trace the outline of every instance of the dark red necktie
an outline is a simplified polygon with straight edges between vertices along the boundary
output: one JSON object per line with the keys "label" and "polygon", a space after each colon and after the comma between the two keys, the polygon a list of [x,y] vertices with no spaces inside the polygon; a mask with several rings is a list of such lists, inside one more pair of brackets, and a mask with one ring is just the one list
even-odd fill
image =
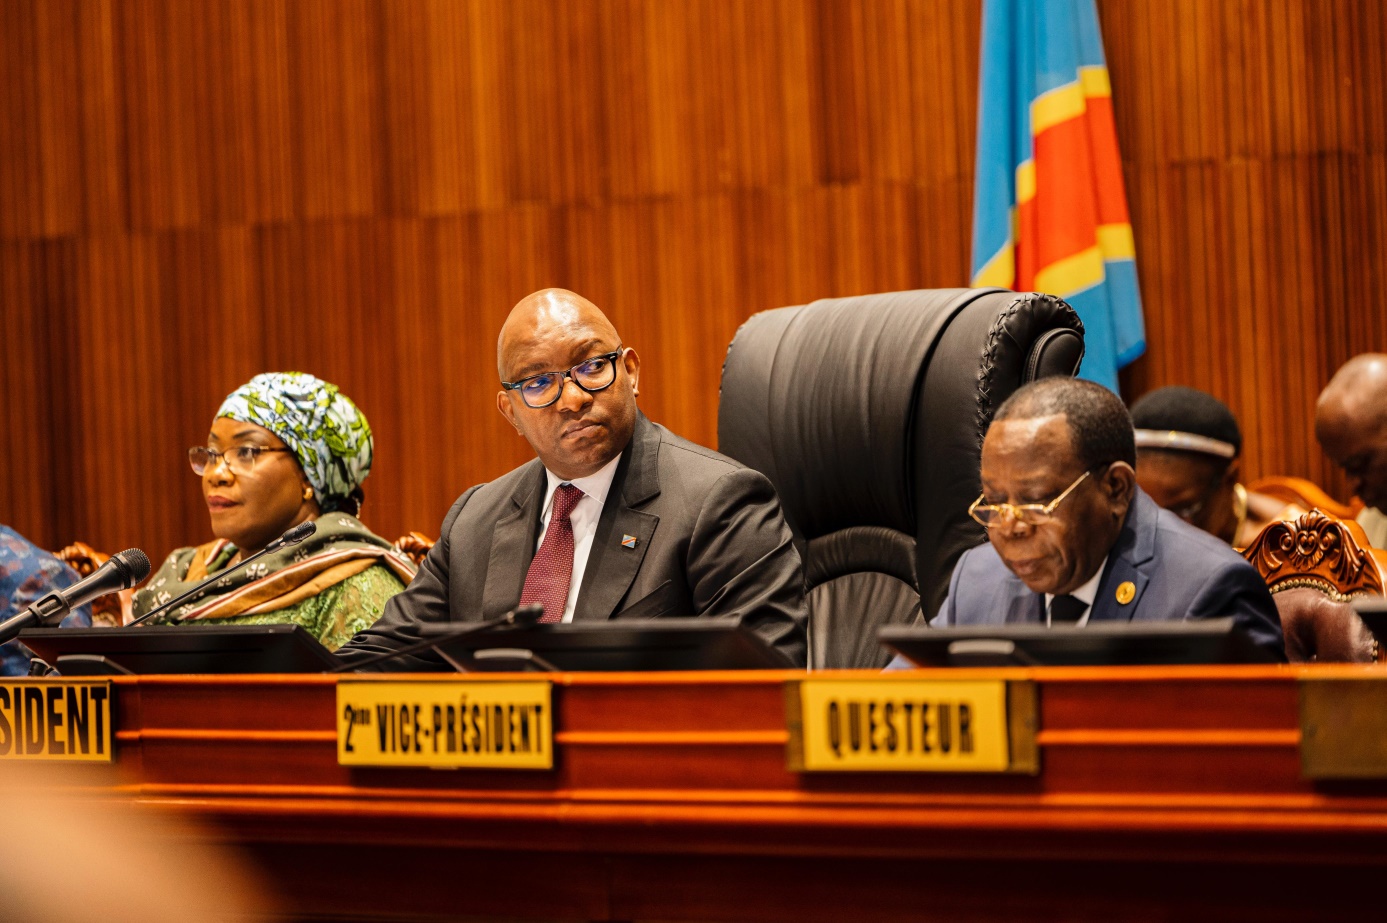
{"label": "dark red necktie", "polygon": [[569,516],[583,495],[582,491],[570,484],[561,484],[555,492],[550,520],[543,541],[528,570],[520,602],[522,606],[538,602],[544,607],[541,623],[556,623],[562,621],[572,577],[574,553],[574,535]]}

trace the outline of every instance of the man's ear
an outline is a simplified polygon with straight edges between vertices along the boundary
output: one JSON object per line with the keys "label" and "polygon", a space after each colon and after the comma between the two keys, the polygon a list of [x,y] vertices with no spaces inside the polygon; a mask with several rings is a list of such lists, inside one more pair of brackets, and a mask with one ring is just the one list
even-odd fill
{"label": "man's ear", "polygon": [[638,388],[640,362],[639,357],[634,349],[627,347],[621,359],[627,374],[631,381],[632,391],[633,395],[639,395],[639,386]]}
{"label": "man's ear", "polygon": [[1137,485],[1135,472],[1132,466],[1124,461],[1112,462],[1101,476],[1100,483],[1105,494],[1114,508],[1124,515],[1134,500]]}
{"label": "man's ear", "polygon": [[514,414],[514,411],[507,393],[504,389],[497,393],[497,409],[512,427],[516,429],[517,433],[523,434]]}
{"label": "man's ear", "polygon": [[1240,481],[1240,460],[1234,459],[1229,465],[1221,481],[1220,487],[1230,487]]}

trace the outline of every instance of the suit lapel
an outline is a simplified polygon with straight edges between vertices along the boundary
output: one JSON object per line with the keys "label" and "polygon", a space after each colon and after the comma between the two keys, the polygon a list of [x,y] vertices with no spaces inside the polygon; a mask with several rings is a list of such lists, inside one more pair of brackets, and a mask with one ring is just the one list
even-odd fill
{"label": "suit lapel", "polygon": [[[613,508],[611,517],[604,508],[587,562],[582,588],[575,607],[574,621],[611,619],[617,606],[628,591],[639,569],[659,521],[658,516],[626,508]],[[622,539],[628,536],[635,537],[635,547],[623,546]]]}
{"label": "suit lapel", "polygon": [[[1129,559],[1119,558],[1112,562],[1105,577],[1101,582],[1094,601],[1090,622],[1101,620],[1130,621],[1135,613],[1149,581],[1148,576],[1137,568]],[[1127,604],[1119,604],[1117,597],[1117,591],[1121,584],[1131,582],[1135,589],[1134,595]]]}
{"label": "suit lapel", "polygon": [[659,494],[658,461],[661,439],[659,430],[639,413],[632,438],[618,466],[595,532],[574,614],[574,621],[610,619],[631,587],[659,523],[659,515],[635,509]]}
{"label": "suit lapel", "polygon": [[529,565],[534,556],[540,510],[544,495],[545,472],[538,460],[532,463],[534,469],[512,496],[513,509],[500,519],[495,526],[491,551],[487,568],[482,601],[482,619],[489,619],[501,616],[518,605]]}
{"label": "suit lapel", "polygon": [[[1130,621],[1134,618],[1150,579],[1143,566],[1152,560],[1155,554],[1156,523],[1158,510],[1153,500],[1138,489],[1124,526],[1110,553],[1105,576],[1100,582],[1089,622],[1100,620]],[[1129,602],[1123,604],[1118,602],[1117,591],[1125,583],[1133,583],[1134,593]]]}

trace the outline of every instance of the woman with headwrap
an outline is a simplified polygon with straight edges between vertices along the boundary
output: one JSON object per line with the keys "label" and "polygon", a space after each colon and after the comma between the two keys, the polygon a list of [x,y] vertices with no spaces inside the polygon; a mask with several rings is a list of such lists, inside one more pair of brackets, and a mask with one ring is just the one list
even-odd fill
{"label": "woman with headwrap", "polygon": [[418,568],[356,519],[363,497],[361,483],[370,471],[374,447],[370,428],[360,410],[333,385],[305,373],[259,374],[225,399],[214,420],[206,445],[189,449],[190,466],[200,477],[216,541],[175,551],[133,599],[133,616],[140,616],[265,547],[290,528],[308,520],[316,520],[317,532],[306,541],[269,555],[215,583],[193,599],[155,619],[166,623],[232,625],[282,623],[300,624],[332,651],[378,619],[390,597],[400,592]]}

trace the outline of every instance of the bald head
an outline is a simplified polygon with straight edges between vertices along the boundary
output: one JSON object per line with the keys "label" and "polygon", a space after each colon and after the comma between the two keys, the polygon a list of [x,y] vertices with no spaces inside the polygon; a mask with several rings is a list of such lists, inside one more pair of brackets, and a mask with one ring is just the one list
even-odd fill
{"label": "bald head", "polygon": [[1380,428],[1387,424],[1387,354],[1370,353],[1354,357],[1339,369],[1319,397],[1316,412],[1317,429],[1323,421],[1337,424],[1344,423],[1361,428]]}
{"label": "bald head", "polygon": [[596,305],[572,291],[558,288],[548,288],[533,293],[520,300],[512,309],[502,327],[498,340],[498,372],[503,380],[512,381],[543,369],[528,370],[511,368],[508,364],[512,358],[541,342],[559,335],[587,332],[608,340],[614,345],[620,343],[620,338],[611,322]]}
{"label": "bald head", "polygon": [[1324,450],[1348,475],[1355,493],[1369,505],[1381,508],[1387,503],[1387,354],[1364,354],[1355,357],[1338,370],[1319,397],[1316,409],[1316,435]]}
{"label": "bald head", "polygon": [[526,383],[518,389],[505,384],[497,396],[498,411],[525,438],[548,470],[565,482],[594,474],[624,451],[634,432],[637,416],[639,359],[635,351],[625,347],[611,322],[596,305],[573,292],[561,289],[544,289],[525,297],[511,310],[498,338],[498,371],[503,383]]}

